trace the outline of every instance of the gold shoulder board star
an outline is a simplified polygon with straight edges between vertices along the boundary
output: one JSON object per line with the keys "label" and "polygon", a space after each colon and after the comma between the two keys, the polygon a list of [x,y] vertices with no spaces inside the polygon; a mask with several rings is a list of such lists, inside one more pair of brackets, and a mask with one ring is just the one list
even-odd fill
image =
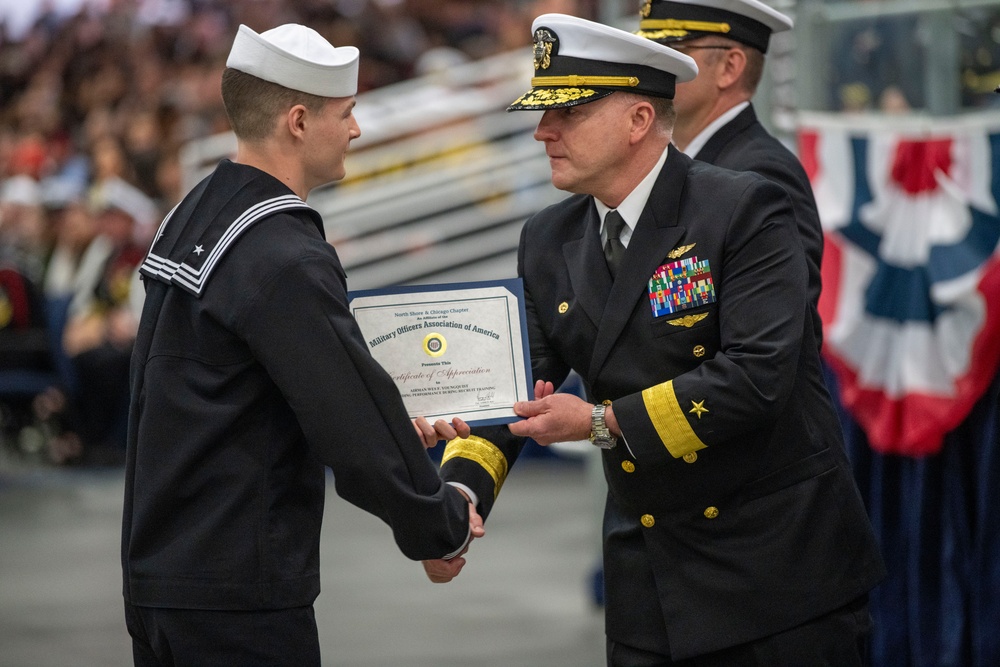
{"label": "gold shoulder board star", "polygon": [[679,318],[668,320],[668,323],[674,326],[682,326],[688,328],[699,322],[708,316],[708,312],[704,313],[689,315]]}
{"label": "gold shoulder board star", "polygon": [[693,243],[688,245],[680,246],[672,250],[668,254],[668,258],[673,259],[679,258],[689,251],[695,247],[696,243]]}
{"label": "gold shoulder board star", "polygon": [[706,413],[710,411],[704,406],[705,399],[699,402],[692,401],[692,409],[688,412],[695,414],[700,420],[702,413]]}

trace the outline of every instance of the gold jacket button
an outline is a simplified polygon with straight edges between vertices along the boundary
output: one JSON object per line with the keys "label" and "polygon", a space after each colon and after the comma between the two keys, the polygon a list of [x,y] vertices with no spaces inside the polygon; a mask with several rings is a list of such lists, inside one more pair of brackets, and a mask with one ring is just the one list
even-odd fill
{"label": "gold jacket button", "polygon": [[692,451],[686,454],[682,457],[685,462],[690,464],[695,462],[698,457],[697,453]]}
{"label": "gold jacket button", "polygon": [[704,516],[709,519],[714,519],[719,515],[719,511],[717,507],[711,506],[704,510]]}
{"label": "gold jacket button", "polygon": [[568,302],[563,301],[565,302],[560,303],[558,307],[558,311],[561,315],[567,312],[569,308],[569,306]]}
{"label": "gold jacket button", "polygon": [[643,526],[647,528],[653,527],[655,523],[655,520],[653,516],[649,514],[643,514],[640,520]]}
{"label": "gold jacket button", "polygon": [[693,348],[693,353],[695,357],[701,357],[705,355],[706,351],[703,345],[698,345]]}
{"label": "gold jacket button", "polygon": [[631,473],[635,471],[635,466],[632,462],[628,460],[624,460],[621,465],[624,471],[628,473]]}

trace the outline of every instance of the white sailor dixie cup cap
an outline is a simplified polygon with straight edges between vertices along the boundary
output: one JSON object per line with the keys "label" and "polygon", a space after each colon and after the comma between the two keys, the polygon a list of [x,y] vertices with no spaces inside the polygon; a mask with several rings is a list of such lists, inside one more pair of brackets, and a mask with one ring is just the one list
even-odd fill
{"label": "white sailor dixie cup cap", "polygon": [[697,66],[691,58],[665,46],[625,31],[583,19],[561,14],[544,14],[535,19],[532,26],[534,42],[533,54],[535,74],[531,81],[532,89],[509,106],[508,111],[549,109],[573,106],[597,100],[619,91],[669,98],[674,96],[675,83],[689,81],[697,75]]}
{"label": "white sailor dixie cup cap", "polygon": [[335,98],[350,97],[357,93],[359,50],[353,46],[335,47],[313,29],[297,24],[286,24],[258,34],[245,25],[240,25],[226,64],[230,68],[235,69],[287,88],[323,97]]}
{"label": "white sailor dixie cup cap", "polygon": [[766,53],[771,33],[790,30],[794,24],[790,18],[757,0],[644,0],[640,13],[640,28],[636,33],[645,38],[667,43],[713,35],[724,37],[746,44]]}

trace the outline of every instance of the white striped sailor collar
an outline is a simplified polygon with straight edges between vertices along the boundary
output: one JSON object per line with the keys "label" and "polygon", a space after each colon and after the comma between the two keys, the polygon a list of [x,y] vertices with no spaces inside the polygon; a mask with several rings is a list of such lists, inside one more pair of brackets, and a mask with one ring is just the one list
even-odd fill
{"label": "white striped sailor collar", "polygon": [[[189,202],[194,192],[171,210],[161,224],[148,254],[138,270],[145,276],[177,286],[195,296],[200,296],[219,261],[245,231],[257,222],[279,212],[294,210],[310,211],[318,220],[318,213],[279,181],[259,170],[224,160],[213,174],[194,188],[201,193]],[[170,224],[180,208],[185,207],[200,209],[204,200],[217,195],[228,199],[215,210],[206,212],[213,217],[209,223],[201,227],[192,224],[189,218]],[[222,193],[234,190],[237,194],[230,196]],[[217,176],[222,183],[214,182]]]}

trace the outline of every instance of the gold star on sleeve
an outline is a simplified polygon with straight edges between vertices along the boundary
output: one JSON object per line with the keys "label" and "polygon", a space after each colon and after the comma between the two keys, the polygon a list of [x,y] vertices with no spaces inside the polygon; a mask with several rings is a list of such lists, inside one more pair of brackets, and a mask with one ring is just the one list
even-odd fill
{"label": "gold star on sleeve", "polygon": [[702,413],[710,412],[704,405],[705,400],[698,402],[692,401],[692,409],[688,412],[695,414],[700,420]]}

